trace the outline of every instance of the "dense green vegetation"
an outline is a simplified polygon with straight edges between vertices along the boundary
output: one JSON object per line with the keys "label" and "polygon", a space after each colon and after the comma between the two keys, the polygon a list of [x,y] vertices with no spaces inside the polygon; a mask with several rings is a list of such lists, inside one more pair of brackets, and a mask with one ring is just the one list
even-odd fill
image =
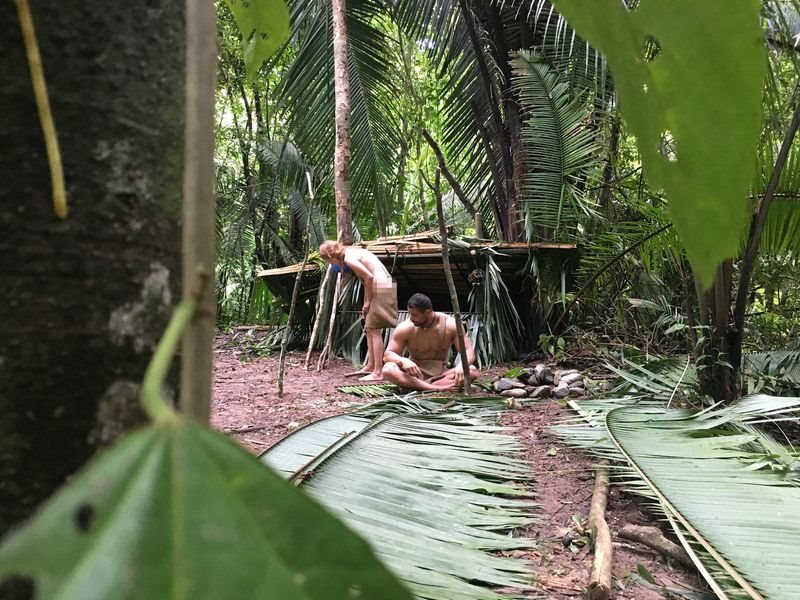
{"label": "dense green vegetation", "polygon": [[[636,85],[628,82],[618,98],[611,69],[618,68],[623,82],[636,81],[637,74],[612,56],[611,66],[544,1],[517,3],[402,1],[392,5],[356,0],[348,4],[353,141],[351,198],[357,238],[414,233],[434,225],[433,195],[421,175],[432,181],[437,162],[419,129],[425,127],[443,150],[447,165],[482,218],[487,238],[498,240],[573,242],[581,248],[580,266],[564,295],[558,278],[532,261],[529,266],[535,299],[529,315],[544,338],[563,338],[575,351],[627,344],[647,352],[688,352],[720,366],[707,390],[718,397],[735,397],[740,349],[793,349],[797,312],[791,291],[795,286],[800,168],[794,143],[777,180],[753,261],[744,259],[751,213],[754,223],[797,104],[798,58],[794,40],[797,7],[792,0],[765,0],[761,5],[762,51],[728,74],[730,29],[755,26],[736,14],[717,20],[712,9],[701,21],[715,24],[674,55],[713,54],[714,62],[663,84],[661,102],[689,109],[686,119],[656,126],[658,106],[630,96]],[[335,231],[331,168],[333,148],[333,100],[329,13],[324,3],[296,0],[291,3],[291,40],[258,77],[247,81],[230,15],[221,11],[221,61],[218,94],[218,172],[219,320],[224,324],[282,320],[286,306],[253,278],[256,271],[300,261],[306,210],[305,169],[320,183],[313,209],[312,245]],[[672,18],[642,14],[628,1],[633,19],[614,28],[646,29],[649,19],[661,23],[653,29],[673,45],[681,41]],[[443,182],[447,213],[461,236],[475,235],[472,215]],[[673,60],[652,34],[644,37],[645,62],[658,86],[662,60]],[[670,166],[683,151],[693,166],[688,178],[671,185]],[[731,146],[758,134],[757,156],[744,145],[735,160]],[[754,88],[767,61],[756,121]],[[752,278],[739,286],[744,264],[752,263]],[[568,11],[587,11],[580,2],[563,2]],[[724,172],[739,163],[737,183]],[[749,134],[740,117],[747,112]],[[718,257],[728,257],[716,271]],[[736,302],[739,288],[746,302]]]}

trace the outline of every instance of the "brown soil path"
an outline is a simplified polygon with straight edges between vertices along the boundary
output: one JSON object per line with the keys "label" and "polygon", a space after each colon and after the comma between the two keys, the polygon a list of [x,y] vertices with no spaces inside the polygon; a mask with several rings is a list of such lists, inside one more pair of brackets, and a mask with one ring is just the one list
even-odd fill
{"label": "brown soil path", "polygon": [[[215,377],[212,425],[228,433],[246,449],[257,455],[299,427],[324,417],[351,411],[367,401],[337,391],[335,387],[356,382],[343,376],[353,368],[348,362],[335,358],[322,373],[303,369],[304,354],[294,352],[288,356],[283,398],[277,396],[278,356],[243,359],[246,355],[225,337],[219,337],[215,354]],[[593,559],[588,547],[584,548],[579,522],[585,525],[593,487],[592,461],[584,455],[565,446],[547,432],[547,427],[568,412],[557,401],[549,401],[505,413],[502,422],[516,428],[516,434],[526,446],[525,454],[536,476],[535,488],[541,505],[540,521],[524,533],[540,542],[537,550],[522,554],[537,565],[541,593],[537,596],[555,600],[583,597]],[[631,577],[641,563],[661,585],[675,588],[702,587],[695,576],[679,566],[672,566],[645,547],[614,538],[614,589],[611,597],[617,600],[652,600],[666,597],[663,593],[644,588]],[[612,487],[608,504],[607,518],[613,533],[627,523],[654,524],[633,498]],[[509,366],[499,366],[489,370],[488,377],[506,371]]]}

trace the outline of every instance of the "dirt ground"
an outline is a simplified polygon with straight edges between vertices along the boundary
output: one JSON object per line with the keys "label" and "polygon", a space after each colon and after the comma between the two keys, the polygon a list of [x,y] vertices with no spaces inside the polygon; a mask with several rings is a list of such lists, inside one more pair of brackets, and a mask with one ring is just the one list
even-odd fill
{"label": "dirt ground", "polygon": [[[569,411],[556,401],[546,400],[541,403],[505,413],[503,418],[526,446],[525,458],[529,461],[536,479],[535,488],[540,506],[539,522],[523,533],[539,542],[535,550],[520,554],[534,562],[541,597],[552,599],[584,598],[593,558],[580,527],[586,526],[593,486],[592,459],[565,446],[547,432],[547,427]],[[288,355],[283,397],[277,394],[278,356],[250,358],[227,337],[219,336],[215,353],[215,380],[212,425],[230,435],[249,451],[258,454],[299,427],[324,417],[351,411],[367,401],[337,391],[336,387],[356,382],[343,376],[353,368],[348,362],[335,358],[322,373],[315,372],[316,354],[312,358],[312,368],[307,371],[303,368],[304,355],[298,352]],[[676,589],[704,589],[698,577],[678,565],[671,564],[648,548],[613,537],[613,567],[614,583],[611,597],[617,600],[647,600],[677,596],[646,587],[635,577],[639,564],[652,574],[659,586]],[[611,487],[606,516],[613,534],[626,524],[657,524],[641,509],[638,500]],[[509,365],[492,367],[486,374],[487,379],[507,370]]]}

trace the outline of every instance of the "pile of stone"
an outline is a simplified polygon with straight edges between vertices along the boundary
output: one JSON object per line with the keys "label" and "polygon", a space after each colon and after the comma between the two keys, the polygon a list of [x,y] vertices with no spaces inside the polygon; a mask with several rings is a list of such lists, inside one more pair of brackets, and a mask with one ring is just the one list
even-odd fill
{"label": "pile of stone", "polygon": [[503,377],[497,377],[493,382],[494,390],[504,396],[512,398],[549,398],[582,397],[585,393],[585,385],[584,378],[577,369],[559,370],[553,370],[543,363],[539,363],[534,366],[522,369],[521,373],[515,378]]}

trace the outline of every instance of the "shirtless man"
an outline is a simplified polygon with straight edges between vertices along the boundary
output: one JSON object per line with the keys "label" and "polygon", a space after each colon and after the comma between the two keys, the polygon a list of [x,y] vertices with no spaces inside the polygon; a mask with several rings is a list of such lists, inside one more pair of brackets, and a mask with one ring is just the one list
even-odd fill
{"label": "shirtless man", "polygon": [[[431,301],[425,294],[416,293],[408,301],[409,320],[399,324],[394,331],[384,356],[383,377],[401,387],[409,389],[437,391],[460,389],[463,384],[464,372],[461,365],[447,370],[445,362],[451,346],[459,349],[455,319],[433,310]],[[475,352],[470,340],[465,337],[466,354],[470,367],[470,376],[472,380],[479,375],[479,371],[472,364],[475,360]],[[407,347],[409,351],[409,358],[401,356]]]}
{"label": "shirtless man", "polygon": [[365,331],[368,349],[366,365],[355,374],[365,373],[359,380],[373,382],[383,380],[382,372],[384,349],[382,334],[382,328],[394,328],[397,323],[397,300],[396,287],[389,272],[377,257],[365,249],[343,245],[335,241],[328,240],[321,245],[319,250],[321,257],[330,263],[343,269],[345,265],[362,281],[364,289],[364,301],[361,314],[365,320]]}

